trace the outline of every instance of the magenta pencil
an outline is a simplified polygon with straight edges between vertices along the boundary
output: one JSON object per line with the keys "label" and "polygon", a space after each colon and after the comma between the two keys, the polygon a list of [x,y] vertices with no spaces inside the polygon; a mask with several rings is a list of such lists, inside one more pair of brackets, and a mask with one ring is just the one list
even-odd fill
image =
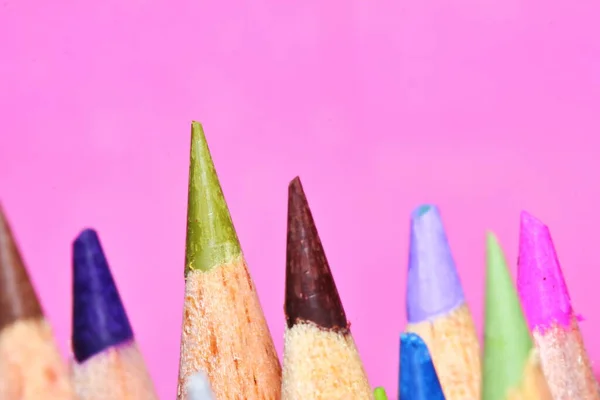
{"label": "magenta pencil", "polygon": [[542,361],[542,368],[553,396],[554,400],[599,400],[600,396],[584,346],[577,319],[573,311],[568,291],[548,227],[530,214],[523,212],[521,216],[519,257],[517,286],[526,316]]}

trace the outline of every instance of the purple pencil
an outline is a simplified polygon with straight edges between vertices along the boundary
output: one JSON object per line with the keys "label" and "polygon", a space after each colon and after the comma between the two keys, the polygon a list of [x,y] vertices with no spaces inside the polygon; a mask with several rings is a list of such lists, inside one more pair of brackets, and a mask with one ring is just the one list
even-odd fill
{"label": "purple pencil", "polygon": [[431,205],[424,205],[417,208],[411,215],[411,229],[407,292],[407,314],[408,322],[407,331],[416,333],[424,340],[428,347],[441,384],[447,400],[478,399],[480,394],[481,371],[478,339],[470,311],[466,303],[461,284],[438,209]]}
{"label": "purple pencil", "polygon": [[73,324],[72,347],[75,360],[72,366],[72,373],[75,389],[79,400],[154,400],[158,399],[141,354],[136,344],[133,332],[99,240],[97,233],[88,228],[75,239],[73,246]]}

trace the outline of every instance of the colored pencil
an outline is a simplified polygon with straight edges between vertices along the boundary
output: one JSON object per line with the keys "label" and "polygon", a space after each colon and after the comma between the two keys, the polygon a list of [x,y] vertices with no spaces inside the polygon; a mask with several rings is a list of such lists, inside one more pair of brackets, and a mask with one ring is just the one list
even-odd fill
{"label": "colored pencil", "polygon": [[504,254],[497,239],[493,233],[489,232],[487,236],[485,318],[482,400],[553,400],[542,371],[538,354],[534,347],[516,291],[505,260]]}
{"label": "colored pencil", "polygon": [[421,337],[414,333],[405,333],[401,335],[400,344],[399,398],[403,400],[444,400],[445,397],[427,346]]}
{"label": "colored pencil", "polygon": [[478,339],[470,311],[466,303],[461,284],[439,211],[434,205],[424,205],[417,208],[411,215],[410,243],[407,290],[407,313],[408,325],[406,331],[417,333],[426,343],[430,352],[447,400],[479,399],[480,394],[481,370]]}
{"label": "colored pencil", "polygon": [[199,369],[208,374],[215,397],[221,400],[243,398],[247,400],[262,399],[279,399],[281,387],[281,368],[267,324],[252,280],[250,276],[230,214],[220,185],[202,127],[198,122],[192,122],[187,224],[185,279],[185,293],[178,388],[178,400],[186,399],[186,380]]}
{"label": "colored pencil", "polygon": [[53,336],[51,326],[45,318],[40,304],[27,272],[22,258],[5,215],[0,206],[0,399],[13,400],[70,400],[75,398],[67,367],[61,358]]}
{"label": "colored pencil", "polygon": [[344,309],[305,195],[300,179],[296,178],[289,184],[288,201],[287,257],[285,301],[286,327],[284,338],[284,355],[282,396],[283,400],[372,399],[373,395],[351,333]]}
{"label": "colored pencil", "polygon": [[187,383],[187,391],[188,395],[187,400],[215,400],[214,396],[211,389],[209,379],[207,375],[201,371],[200,371],[195,374],[190,376]]}
{"label": "colored pencil", "polygon": [[388,398],[385,389],[382,387],[376,387],[374,390],[374,399],[377,400],[388,400]]}
{"label": "colored pencil", "polygon": [[80,400],[147,400],[158,399],[141,354],[135,341],[133,332],[98,236],[94,230],[86,229],[79,234],[73,244],[73,327],[71,344],[74,358],[71,371],[76,392]]}
{"label": "colored pencil", "polygon": [[573,311],[570,298],[549,229],[544,223],[526,212],[522,212],[520,224],[520,240],[517,285],[528,323],[541,358],[542,367],[552,394],[555,400],[595,400],[600,399],[596,380],[593,375],[578,324],[576,316]]}

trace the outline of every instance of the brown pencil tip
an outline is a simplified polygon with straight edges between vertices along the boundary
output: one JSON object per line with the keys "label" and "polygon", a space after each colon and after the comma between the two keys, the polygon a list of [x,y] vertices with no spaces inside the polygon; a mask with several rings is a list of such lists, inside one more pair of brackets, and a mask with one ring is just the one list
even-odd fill
{"label": "brown pencil tip", "polygon": [[287,255],[285,309],[288,328],[292,327],[299,322],[311,322],[320,327],[346,333],[349,327],[343,307],[312,216],[300,179],[296,177],[289,183],[288,202]]}
{"label": "brown pencil tip", "polygon": [[43,313],[35,292],[29,278],[13,236],[8,221],[0,204],[0,331],[17,320],[42,317]]}

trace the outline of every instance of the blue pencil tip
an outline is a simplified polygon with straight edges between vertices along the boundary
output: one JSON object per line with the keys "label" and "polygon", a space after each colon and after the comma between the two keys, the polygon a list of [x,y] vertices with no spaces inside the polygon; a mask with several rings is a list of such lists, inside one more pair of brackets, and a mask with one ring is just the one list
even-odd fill
{"label": "blue pencil tip", "polygon": [[400,369],[399,386],[400,398],[403,400],[446,400],[440,384],[428,349],[421,337],[413,333],[403,333],[400,339]]}
{"label": "blue pencil tip", "polygon": [[76,361],[82,362],[110,347],[118,345],[133,339],[133,332],[101,246],[97,233],[91,229],[86,229],[80,233],[73,243],[73,307],[72,348]]}
{"label": "blue pencil tip", "polygon": [[464,303],[465,299],[462,287],[438,208],[433,205],[421,205],[414,210],[411,215],[409,259],[406,302],[408,323],[417,323],[433,319],[449,312]]}

